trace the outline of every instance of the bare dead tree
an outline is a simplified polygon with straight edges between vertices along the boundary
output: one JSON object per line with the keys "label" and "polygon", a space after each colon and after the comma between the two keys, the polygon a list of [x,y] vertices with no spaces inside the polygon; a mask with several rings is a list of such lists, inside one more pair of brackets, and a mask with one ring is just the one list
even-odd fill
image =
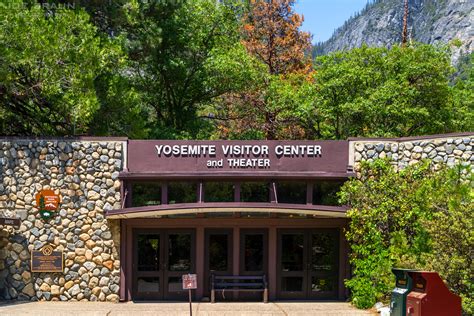
{"label": "bare dead tree", "polygon": [[402,40],[402,46],[405,46],[407,41],[408,35],[408,17],[409,11],[408,4],[408,0],[404,0],[404,12],[403,21]]}

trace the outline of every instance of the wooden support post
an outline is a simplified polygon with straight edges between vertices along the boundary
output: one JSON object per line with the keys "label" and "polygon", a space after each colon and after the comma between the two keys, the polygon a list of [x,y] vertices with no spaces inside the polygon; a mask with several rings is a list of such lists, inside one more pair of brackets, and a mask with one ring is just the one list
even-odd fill
{"label": "wooden support post", "polygon": [[[240,273],[240,228],[238,227],[234,227],[233,230],[233,254],[232,258],[233,262],[233,275],[239,275]],[[238,291],[233,293],[233,297],[236,301],[237,300],[239,295]]]}
{"label": "wooden support post", "polygon": [[270,227],[269,232],[268,245],[269,251],[268,256],[269,254],[268,263],[269,261],[268,270],[269,295],[269,300],[275,300],[277,291],[277,231],[276,227]]}
{"label": "wooden support post", "polygon": [[204,254],[205,252],[205,236],[204,227],[197,227],[196,230],[196,270],[198,287],[196,290],[196,300],[201,300],[205,296],[209,295],[208,293],[204,293],[204,289],[205,279],[204,280],[205,272]]}

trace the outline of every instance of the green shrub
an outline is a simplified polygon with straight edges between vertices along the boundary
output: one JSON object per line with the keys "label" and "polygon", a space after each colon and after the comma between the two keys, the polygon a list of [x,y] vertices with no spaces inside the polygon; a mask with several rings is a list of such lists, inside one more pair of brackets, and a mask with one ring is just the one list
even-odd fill
{"label": "green shrub", "polygon": [[439,272],[452,291],[460,295],[462,299],[464,312],[468,315],[474,315],[474,282],[473,278],[474,274],[473,249],[474,243],[474,205],[473,200],[474,192],[473,188],[474,180],[472,170],[458,167],[443,172],[440,176],[433,179],[427,187],[427,192],[430,196],[430,207],[433,211],[430,218],[426,219],[423,223],[430,236],[431,252],[427,253],[425,269]]}
{"label": "green shrub", "polygon": [[341,203],[350,204],[351,210],[347,213],[351,221],[346,235],[351,247],[350,261],[353,266],[353,277],[345,283],[351,291],[353,304],[360,308],[370,308],[378,301],[388,302],[394,283],[394,278],[391,272],[392,267],[412,268],[437,271],[447,283],[451,290],[463,297],[463,309],[468,313],[473,311],[472,295],[474,286],[471,277],[474,273],[471,253],[474,240],[472,189],[472,170],[467,167],[458,166],[451,169],[433,170],[429,161],[422,162],[397,172],[387,160],[377,160],[371,163],[363,162],[360,177],[347,182],[340,192]]}

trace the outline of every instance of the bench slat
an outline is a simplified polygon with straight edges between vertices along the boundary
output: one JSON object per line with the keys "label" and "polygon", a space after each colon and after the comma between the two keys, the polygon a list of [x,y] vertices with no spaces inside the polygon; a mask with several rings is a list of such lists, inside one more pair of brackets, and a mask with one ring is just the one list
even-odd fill
{"label": "bench slat", "polygon": [[218,292],[223,290],[227,292],[231,291],[232,292],[240,292],[238,291],[247,292],[262,292],[266,290],[264,289],[233,289],[221,289],[217,288],[214,290]]}
{"label": "bench slat", "polygon": [[217,279],[226,280],[230,279],[241,280],[254,280],[252,279],[258,280],[262,280],[265,278],[262,276],[216,276],[218,275],[214,276],[214,279],[219,280]]}
{"label": "bench slat", "polygon": [[263,287],[264,284],[262,283],[215,283],[215,287],[238,287],[236,286],[245,287]]}

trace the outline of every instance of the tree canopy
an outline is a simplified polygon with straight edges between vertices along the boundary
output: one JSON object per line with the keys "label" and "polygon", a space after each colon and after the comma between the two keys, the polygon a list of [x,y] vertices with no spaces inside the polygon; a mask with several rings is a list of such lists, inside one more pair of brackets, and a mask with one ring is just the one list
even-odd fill
{"label": "tree canopy", "polygon": [[389,48],[364,47],[335,53],[317,58],[316,63],[316,95],[315,110],[324,124],[316,127],[316,134],[324,138],[344,139],[350,136],[406,136],[441,133],[456,130],[455,119],[463,120],[467,117],[456,117],[453,95],[449,80],[452,70],[447,51],[428,45],[416,44],[408,47],[396,46]]}
{"label": "tree canopy", "polygon": [[126,28],[127,44],[130,60],[129,72],[131,83],[140,93],[141,102],[148,108],[153,126],[151,137],[168,138],[180,137],[195,138],[205,121],[197,119],[200,107],[210,102],[220,95],[245,88],[251,81],[252,60],[246,53],[240,41],[238,16],[241,11],[238,5],[224,4],[210,0],[195,0],[197,1],[155,2],[133,2],[127,12],[128,22]]}
{"label": "tree canopy", "polygon": [[0,10],[0,124],[3,134],[49,135],[78,134],[86,132],[95,112],[99,109],[100,105],[95,87],[95,80],[115,65],[120,65],[124,58],[120,44],[112,39],[99,36],[97,29],[90,23],[88,14],[81,10],[63,10],[49,14],[36,4],[29,9]]}
{"label": "tree canopy", "polygon": [[287,137],[293,138],[304,138],[305,134],[300,122],[298,115],[302,103],[311,102],[312,95],[310,82],[312,78],[312,63],[307,53],[310,48],[310,35],[299,29],[303,21],[302,17],[291,10],[295,0],[283,0],[281,1],[252,1],[252,6],[244,16],[241,35],[243,43],[248,53],[259,61],[261,65],[258,69],[260,75],[254,85],[245,90],[236,93],[228,94],[216,104],[221,111],[220,117],[224,118],[219,125],[219,137],[244,138],[251,137],[256,138],[275,139]]}
{"label": "tree canopy", "polygon": [[363,47],[322,56],[312,62],[310,35],[300,30],[304,18],[293,11],[294,0],[253,1],[228,0],[224,1],[203,0],[155,1],[121,0],[112,2],[90,1],[74,1],[72,6],[58,5],[54,2],[13,0],[14,9],[0,9],[0,133],[7,135],[122,135],[134,138],[189,138],[343,139],[352,136],[403,136],[472,130],[474,126],[474,106],[472,57],[466,56],[456,72],[450,64],[449,48],[418,44],[380,48]]}

